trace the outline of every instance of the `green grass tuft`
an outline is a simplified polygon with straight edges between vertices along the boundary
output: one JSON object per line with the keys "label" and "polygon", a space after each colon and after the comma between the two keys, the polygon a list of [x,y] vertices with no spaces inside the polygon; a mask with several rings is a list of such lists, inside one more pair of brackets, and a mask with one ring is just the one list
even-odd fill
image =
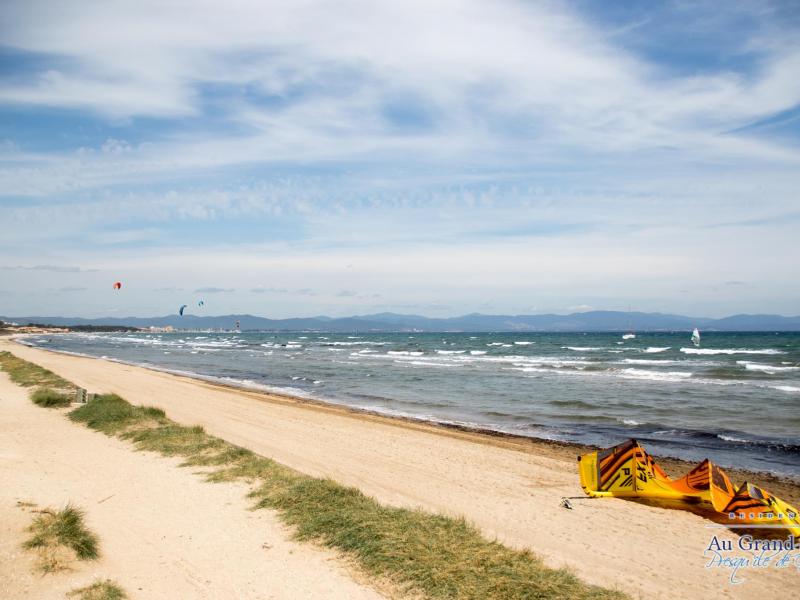
{"label": "green grass tuft", "polygon": [[[49,509],[42,511],[34,520],[29,529],[31,536],[24,544],[24,548],[33,549],[51,550],[59,546],[63,546],[71,549],[79,560],[95,560],[99,554],[97,537],[85,527],[83,511],[71,505],[67,506],[59,511]],[[45,561],[42,568],[45,572],[56,570],[51,562]]]}
{"label": "green grass tuft", "polygon": [[622,594],[585,584],[567,570],[548,568],[530,552],[512,550],[498,543],[484,539],[478,530],[464,520],[424,512],[383,506],[354,488],[346,488],[333,481],[300,476],[288,487],[265,484],[254,495],[261,498],[259,506],[277,509],[285,521],[296,528],[297,537],[302,540],[313,540],[353,556],[370,575],[390,578],[410,590],[418,590],[432,598],[482,599],[487,598],[521,599],[534,598],[621,598]]}
{"label": "green grass tuft", "polygon": [[117,584],[111,580],[107,579],[105,580],[96,582],[89,586],[73,590],[67,594],[69,597],[78,596],[80,600],[124,600],[127,596],[123,589]]}
{"label": "green grass tuft", "polygon": [[207,435],[202,427],[198,426],[186,427],[170,423],[154,428],[132,430],[125,433],[120,437],[133,441],[138,449],[143,450],[155,451],[167,456],[179,456],[201,458],[214,452],[222,450],[226,444],[220,439]]}
{"label": "green grass tuft", "polygon": [[69,418],[74,421],[81,422],[92,428],[111,435],[121,432],[137,424],[148,426],[166,422],[164,410],[150,407],[137,407],[133,406],[123,399],[115,394],[105,394],[96,396],[89,402],[69,413]]}
{"label": "green grass tuft", "polygon": [[13,382],[24,387],[44,386],[61,390],[68,390],[73,391],[76,387],[69,382],[52,372],[37,365],[19,358],[7,351],[2,351],[0,354],[0,367],[7,372]]}
{"label": "green grass tuft", "polygon": [[67,395],[49,388],[40,388],[31,393],[31,400],[37,405],[45,407],[63,407],[71,405],[71,398]]}

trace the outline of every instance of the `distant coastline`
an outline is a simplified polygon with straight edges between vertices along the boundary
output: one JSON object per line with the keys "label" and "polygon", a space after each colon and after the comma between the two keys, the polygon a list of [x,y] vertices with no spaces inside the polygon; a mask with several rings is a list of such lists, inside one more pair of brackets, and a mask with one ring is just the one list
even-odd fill
{"label": "distant coastline", "polygon": [[204,316],[190,314],[147,317],[113,317],[91,318],[52,316],[0,316],[0,321],[21,325],[36,324],[44,326],[68,327],[79,330],[106,330],[164,328],[197,331],[231,331],[238,322],[242,331],[292,332],[391,332],[506,333],[567,332],[578,333],[639,331],[644,332],[658,332],[691,331],[695,326],[706,332],[800,332],[800,316],[787,316],[768,314],[739,314],[717,319],[658,313],[611,311],[590,311],[565,315],[550,314],[532,315],[496,315],[474,314],[445,318],[435,318],[416,315],[385,313],[335,318],[321,316],[302,318],[273,319],[247,314]]}

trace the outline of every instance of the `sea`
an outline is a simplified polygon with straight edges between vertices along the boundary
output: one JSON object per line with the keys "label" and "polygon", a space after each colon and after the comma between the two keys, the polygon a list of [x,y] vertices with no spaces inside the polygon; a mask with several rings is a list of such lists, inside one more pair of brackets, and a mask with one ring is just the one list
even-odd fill
{"label": "sea", "polygon": [[27,344],[53,350],[110,359],[249,388],[285,394],[387,414],[546,439],[610,447],[634,436],[652,453],[697,461],[707,457],[719,464],[800,478],[800,333],[730,333],[704,332],[700,348],[692,346],[689,333],[638,333],[635,339],[623,340],[620,333],[340,333],[180,332],[172,333],[81,333],[29,337]]}

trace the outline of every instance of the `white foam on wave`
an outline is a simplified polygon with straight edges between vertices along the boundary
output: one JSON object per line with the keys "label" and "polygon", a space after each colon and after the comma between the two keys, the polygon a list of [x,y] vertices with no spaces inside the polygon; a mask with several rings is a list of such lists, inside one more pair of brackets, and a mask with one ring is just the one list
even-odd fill
{"label": "white foam on wave", "polygon": [[528,345],[535,344],[535,342],[529,341],[515,341],[514,344],[517,345]]}
{"label": "white foam on wave", "polygon": [[455,363],[435,362],[427,361],[414,360],[410,361],[394,361],[403,364],[408,364],[418,366],[443,367],[444,368],[460,367],[462,365]]}
{"label": "white foam on wave", "polygon": [[645,353],[659,353],[664,352],[670,349],[672,347],[649,347],[644,350]]}
{"label": "white foam on wave", "polygon": [[780,385],[776,386],[768,386],[773,389],[789,393],[800,393],[800,387],[784,385]]}
{"label": "white foam on wave", "polygon": [[620,374],[621,377],[629,379],[647,380],[673,382],[682,381],[692,376],[692,372],[678,371],[661,372],[632,368],[622,370]]}
{"label": "white foam on wave", "polygon": [[640,365],[644,366],[651,365],[656,365],[679,364],[686,361],[669,360],[665,359],[634,359],[626,358],[621,361],[621,363],[635,365]]}
{"label": "white foam on wave", "polygon": [[437,353],[440,354],[446,355],[461,354],[465,353],[465,350],[436,350]]}
{"label": "white foam on wave", "polygon": [[638,421],[631,419],[622,419],[622,423],[626,425],[633,426],[641,425],[642,423]]}
{"label": "white foam on wave", "polygon": [[388,351],[386,355],[395,356],[423,356],[425,352],[417,351]]}
{"label": "white foam on wave", "polygon": [[767,355],[785,354],[787,352],[775,349],[723,349],[701,348],[681,348],[680,351],[686,354],[707,355],[711,355],[724,354],[729,355],[744,354]]}
{"label": "white foam on wave", "polygon": [[563,348],[578,352],[589,352],[602,351],[606,349],[602,347],[583,347],[565,346],[561,348]]}
{"label": "white foam on wave", "polygon": [[470,353],[470,354],[474,356],[484,355],[488,352],[486,351],[471,350]]}
{"label": "white foam on wave", "polygon": [[800,367],[794,366],[779,366],[747,361],[736,361],[737,364],[744,366],[746,370],[761,372],[768,374],[774,374],[782,372],[799,370]]}
{"label": "white foam on wave", "polygon": [[732,436],[721,434],[717,434],[717,438],[718,438],[724,441],[739,443],[750,443],[750,441]]}
{"label": "white foam on wave", "polygon": [[516,367],[525,367],[529,366],[538,367],[548,367],[556,369],[567,367],[568,368],[572,368],[583,369],[593,363],[583,360],[575,360],[551,358],[535,358],[537,359],[526,360],[511,363]]}
{"label": "white foam on wave", "polygon": [[361,341],[352,341],[348,342],[338,341],[328,342],[321,345],[328,346],[354,346],[359,345],[378,346],[382,346],[387,344],[388,342]]}

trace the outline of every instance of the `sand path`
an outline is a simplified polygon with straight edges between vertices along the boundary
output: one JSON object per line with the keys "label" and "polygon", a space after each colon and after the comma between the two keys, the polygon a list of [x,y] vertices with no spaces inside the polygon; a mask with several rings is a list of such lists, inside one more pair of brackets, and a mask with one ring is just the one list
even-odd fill
{"label": "sand path", "polygon": [[613,499],[577,500],[573,511],[558,507],[561,496],[582,496],[574,462],[536,452],[508,449],[487,439],[479,443],[467,436],[387,419],[366,417],[335,408],[325,408],[281,398],[230,389],[187,378],[101,360],[63,355],[0,341],[0,345],[92,391],[114,391],[134,403],[162,407],[172,419],[185,424],[202,424],[208,432],[314,476],[329,476],[345,484],[352,485],[386,503],[466,516],[487,534],[515,547],[529,547],[554,566],[571,566],[585,581],[619,588],[641,598],[794,598],[800,579],[800,573],[793,568],[749,570],[742,573],[743,585],[728,584],[729,570],[704,568],[708,560],[703,554],[714,534],[735,541],[736,536],[709,528],[712,523],[694,514]]}
{"label": "sand path", "polygon": [[[0,599],[64,599],[67,591],[93,583],[96,577],[115,579],[133,599],[215,598],[288,599],[308,598],[379,599],[380,594],[353,581],[339,559],[328,551],[290,541],[290,534],[270,510],[249,511],[245,486],[235,484],[211,485],[187,469],[177,468],[178,461],[151,454],[132,451],[130,445],[69,422],[61,411],[38,408],[28,400],[28,391],[11,383],[5,373],[0,372],[0,589]],[[18,501],[35,503],[40,507],[60,507],[69,501],[85,509],[88,526],[99,536],[102,556],[97,562],[75,563],[72,571],[43,576],[36,571],[35,554],[20,547],[34,514],[17,506]]]}

